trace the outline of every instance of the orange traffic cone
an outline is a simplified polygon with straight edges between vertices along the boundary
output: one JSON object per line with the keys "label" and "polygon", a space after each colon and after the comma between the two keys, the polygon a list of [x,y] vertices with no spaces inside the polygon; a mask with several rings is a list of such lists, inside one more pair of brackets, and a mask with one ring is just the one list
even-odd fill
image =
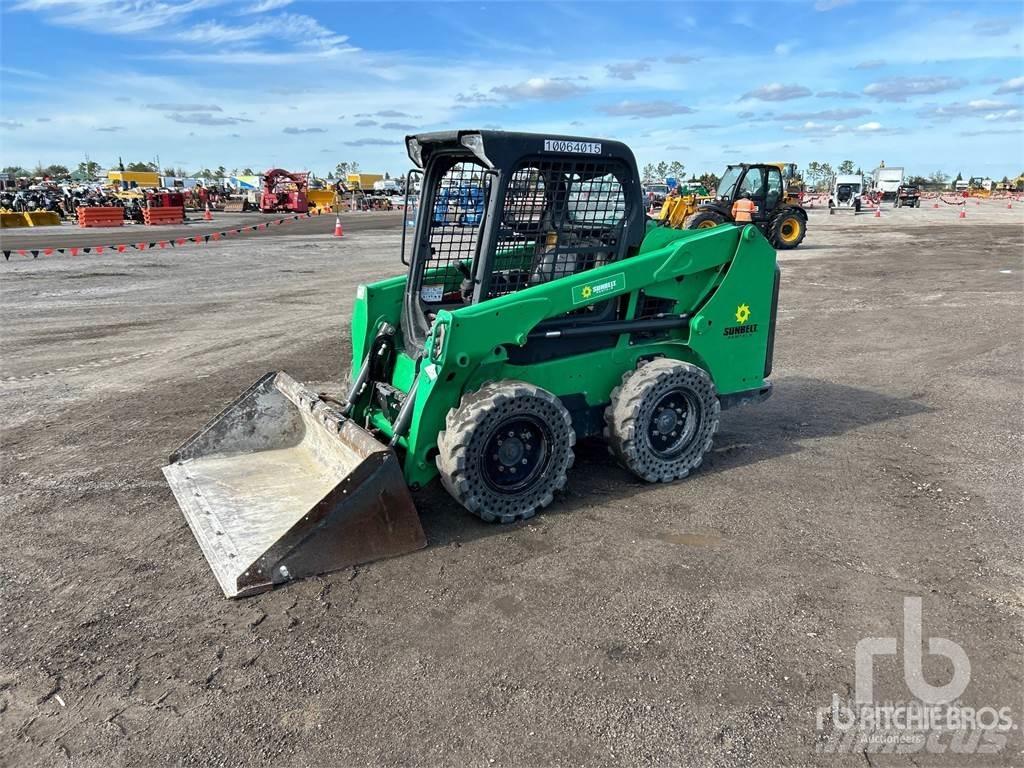
{"label": "orange traffic cone", "polygon": [[1012,209],[1012,202],[1008,202],[1007,205],[1007,209]]}
{"label": "orange traffic cone", "polygon": [[336,223],[334,231],[334,236],[339,238],[343,237],[343,230],[341,221],[340,216],[336,216]]}
{"label": "orange traffic cone", "polygon": [[938,203],[935,203],[933,206],[934,209],[938,209],[939,207]]}
{"label": "orange traffic cone", "polygon": [[959,219],[965,219],[966,217],[966,207],[962,205],[959,214]]}
{"label": "orange traffic cone", "polygon": [[880,209],[881,211],[880,205],[876,205],[874,215],[875,218],[880,218],[881,216]]}
{"label": "orange traffic cone", "polygon": [[210,209],[209,204],[207,202],[203,219],[209,221],[213,219]]}

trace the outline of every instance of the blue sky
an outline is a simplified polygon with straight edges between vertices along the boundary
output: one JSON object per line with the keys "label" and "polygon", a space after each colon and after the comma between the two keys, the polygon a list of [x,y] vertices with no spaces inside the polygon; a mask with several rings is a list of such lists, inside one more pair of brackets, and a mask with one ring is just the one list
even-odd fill
{"label": "blue sky", "polygon": [[767,160],[836,163],[849,158],[868,171],[881,159],[915,173],[1014,176],[1024,170],[1024,2],[876,2],[868,0],[816,0],[787,3],[657,2],[513,3],[292,2],[281,0],[3,0],[0,15],[0,165],[77,164],[87,155],[102,165],[159,157],[163,166],[310,169],[322,173],[341,160],[359,160],[363,170],[399,173],[409,167],[401,138],[419,130],[485,127],[623,139],[641,162],[680,160],[692,171],[721,170],[727,162]]}

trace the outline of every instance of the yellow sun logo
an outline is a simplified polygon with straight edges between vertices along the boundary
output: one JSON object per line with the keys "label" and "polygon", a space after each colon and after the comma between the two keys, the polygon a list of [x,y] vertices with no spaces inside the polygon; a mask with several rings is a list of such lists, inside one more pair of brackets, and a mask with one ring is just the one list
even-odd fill
{"label": "yellow sun logo", "polygon": [[750,307],[746,304],[742,304],[738,306],[735,315],[736,321],[741,325],[747,322],[750,316]]}
{"label": "yellow sun logo", "polygon": [[588,285],[583,287],[581,293],[583,299],[589,299],[593,292],[592,287]]}

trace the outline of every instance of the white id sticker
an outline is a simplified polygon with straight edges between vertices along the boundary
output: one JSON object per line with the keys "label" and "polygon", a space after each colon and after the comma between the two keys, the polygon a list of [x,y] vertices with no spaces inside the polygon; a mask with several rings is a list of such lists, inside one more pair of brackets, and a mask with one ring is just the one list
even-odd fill
{"label": "white id sticker", "polygon": [[443,299],[444,285],[424,285],[421,289],[421,299],[426,302],[439,302]]}
{"label": "white id sticker", "polygon": [[555,152],[591,154],[601,154],[602,150],[602,143],[560,140],[544,139],[544,151]]}

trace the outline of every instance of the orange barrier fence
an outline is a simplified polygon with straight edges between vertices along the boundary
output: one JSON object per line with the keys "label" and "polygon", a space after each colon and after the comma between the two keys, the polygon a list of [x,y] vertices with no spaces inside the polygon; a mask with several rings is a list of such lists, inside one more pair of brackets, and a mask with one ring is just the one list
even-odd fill
{"label": "orange barrier fence", "polygon": [[184,206],[168,206],[166,207],[157,207],[145,208],[143,211],[145,225],[161,225],[180,224],[184,222]]}
{"label": "orange barrier fence", "polygon": [[79,227],[116,227],[124,225],[124,208],[113,206],[111,207],[81,207],[77,208]]}

